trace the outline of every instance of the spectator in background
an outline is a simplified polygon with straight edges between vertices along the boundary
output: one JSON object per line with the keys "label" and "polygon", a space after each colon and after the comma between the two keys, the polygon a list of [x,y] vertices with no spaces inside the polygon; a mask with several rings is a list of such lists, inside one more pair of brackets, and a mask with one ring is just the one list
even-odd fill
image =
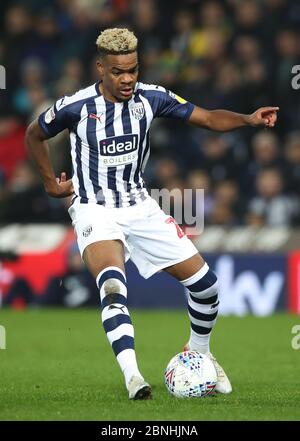
{"label": "spectator in background", "polygon": [[235,31],[235,35],[249,35],[254,36],[260,38],[264,37],[263,26],[262,22],[263,22],[262,6],[261,2],[250,0],[244,0],[235,2],[234,7]]}
{"label": "spectator in background", "polygon": [[5,14],[5,18],[4,27],[5,31],[3,39],[4,45],[4,64],[9,74],[7,80],[8,84],[7,85],[8,90],[14,91],[19,84],[20,76],[20,72],[19,68],[26,56],[27,50],[33,41],[33,27],[29,9],[20,4],[21,5],[13,5],[12,7],[8,8]]}
{"label": "spectator in background", "polygon": [[296,132],[291,132],[288,136],[286,140],[284,152],[285,152],[285,159],[287,163],[286,176],[287,188],[290,193],[298,196],[299,198],[300,192],[300,131],[294,131]]}
{"label": "spectator in background", "polygon": [[283,163],[282,163],[279,152],[279,139],[273,132],[259,131],[252,139],[251,145],[252,149],[253,159],[247,163],[240,178],[241,179],[242,189],[248,196],[252,197],[255,191],[254,185],[258,173],[266,168],[275,167],[281,168]]}
{"label": "spectator in background", "polygon": [[214,191],[213,212],[215,207],[223,207],[223,210],[230,214],[231,221],[229,222],[232,224],[241,224],[243,219],[244,213],[246,208],[243,203],[237,183],[233,180],[225,180],[218,183],[217,184]]}
{"label": "spectator in background", "polygon": [[251,225],[255,225],[260,226],[264,225],[273,226],[291,226],[296,218],[299,214],[299,202],[296,198],[290,197],[284,194],[284,184],[282,175],[279,169],[273,168],[268,168],[259,172],[256,178],[256,187],[257,195],[251,199],[248,206],[247,223]]}
{"label": "spectator in background", "polygon": [[[44,69],[43,64],[36,58],[31,58],[26,60],[22,65],[20,70],[21,80],[20,84],[14,92],[13,98],[14,106],[16,110],[19,114],[26,115],[31,114],[34,109],[34,104],[31,100],[31,94],[38,89],[42,89],[45,82]],[[43,99],[45,100],[46,96],[44,95]]]}
{"label": "spectator in background", "polygon": [[26,58],[35,58],[48,67],[50,75],[49,74],[50,79],[52,74],[57,71],[61,61],[57,55],[57,49],[63,44],[62,35],[57,25],[54,13],[51,8],[46,8],[35,15],[33,23],[34,37],[35,37],[27,47]]}
{"label": "spectator in background", "polygon": [[209,225],[230,226],[236,226],[237,224],[237,219],[233,210],[231,207],[221,201],[216,203],[215,203],[209,216],[208,217],[207,221]]}
{"label": "spectator in background", "polygon": [[[274,90],[274,94],[276,101],[280,107],[282,112],[280,125],[286,129],[284,130],[297,130],[299,126],[299,94],[296,93],[291,86],[291,71],[293,66],[299,64],[300,51],[299,32],[292,28],[288,27],[278,32],[276,39],[276,58],[274,58],[273,73],[275,80],[273,84]],[[298,112],[294,110],[298,107]]]}
{"label": "spectator in background", "polygon": [[30,108],[32,113],[31,114],[29,118],[30,120],[31,121],[36,118],[38,114],[46,108],[48,108],[53,104],[52,100],[48,98],[47,92],[44,86],[40,85],[36,85],[28,90],[28,99]]}
{"label": "spectator in background", "polygon": [[[194,59],[206,58],[210,59],[211,58],[216,59],[219,55],[224,53],[224,46],[231,33],[229,21],[225,14],[224,7],[220,2],[214,1],[201,3],[198,12],[199,17],[198,24],[192,33],[191,36],[188,49],[190,56]],[[217,48],[217,53],[213,50]],[[212,43],[214,47],[211,46]]]}
{"label": "spectator in background", "polygon": [[82,62],[78,58],[74,57],[67,60],[62,67],[61,77],[55,86],[55,96],[71,95],[80,88],[80,86],[84,81],[84,71]]}
{"label": "spectator in background", "polygon": [[232,55],[239,69],[241,80],[239,93],[244,97],[240,105],[241,112],[247,111],[252,106],[259,106],[268,99],[268,97],[271,92],[268,77],[268,72],[267,67],[258,38],[252,35],[242,34],[234,40],[233,47],[233,53]]}
{"label": "spectator in background", "polygon": [[177,179],[181,177],[181,172],[178,165],[175,160],[167,157],[159,159],[155,164],[153,175],[153,179],[150,185],[154,188],[165,188],[170,180]]}
{"label": "spectator in background", "polygon": [[170,48],[177,58],[182,59],[187,59],[187,51],[189,43],[191,37],[191,33],[194,27],[194,17],[191,11],[187,9],[183,9],[175,12],[173,22],[174,30],[174,34],[171,38],[170,43]]}
{"label": "spectator in background", "polygon": [[[186,184],[186,188],[193,190],[193,211],[194,215],[198,217],[204,218],[205,224],[213,208],[213,201],[212,186],[211,179],[208,173],[204,170],[198,169],[190,172],[187,177]],[[203,190],[203,206],[196,198],[197,192],[195,191],[199,189]]]}
{"label": "spectator in background", "polygon": [[[2,223],[28,223],[32,222],[36,223],[43,222],[50,222],[56,210],[51,210],[50,199],[45,193],[44,189],[31,165],[28,161],[22,161],[16,166],[12,175],[6,184],[3,190],[1,203],[0,218]],[[56,209],[63,210],[61,203]]]}
{"label": "spectator in background", "polygon": [[159,17],[159,13],[157,7],[156,2],[149,0],[137,0],[131,3],[131,18],[132,26],[135,30],[135,33],[139,41],[141,41],[140,50],[141,54],[144,50],[144,48],[155,47],[160,47],[161,50],[163,46],[164,34],[163,29],[160,28]]}
{"label": "spectator in background", "polygon": [[226,136],[213,133],[208,135],[204,138],[201,147],[199,145],[198,158],[195,157],[198,161],[199,166],[208,172],[213,182],[217,182],[234,177],[236,172],[237,172],[234,157]]}
{"label": "spectator in background", "polygon": [[211,93],[214,95],[214,100],[218,107],[222,107],[227,108],[234,107],[241,111],[242,111],[242,106],[240,102],[240,96],[242,85],[242,79],[240,71],[235,63],[228,62],[221,66],[216,75],[214,86],[214,92]]}
{"label": "spectator in background", "polygon": [[3,175],[4,180],[10,179],[10,178],[19,162],[24,160],[27,154],[24,141],[25,131],[26,128],[20,119],[16,115],[8,113],[0,118],[0,165]]}
{"label": "spectator in background", "polygon": [[[265,36],[275,35],[282,26],[285,21],[287,21],[288,13],[288,4],[288,0],[263,0],[263,7],[264,13],[263,17],[264,27]],[[273,44],[272,39],[266,38],[265,42],[267,51],[267,54],[271,52],[273,48]],[[294,12],[293,16],[295,17],[296,15]]]}
{"label": "spectator in background", "polygon": [[260,61],[261,55],[261,50],[258,39],[252,36],[245,34],[246,35],[241,35],[234,40],[234,52],[236,63],[242,68],[246,67],[249,63],[250,64],[254,62]]}

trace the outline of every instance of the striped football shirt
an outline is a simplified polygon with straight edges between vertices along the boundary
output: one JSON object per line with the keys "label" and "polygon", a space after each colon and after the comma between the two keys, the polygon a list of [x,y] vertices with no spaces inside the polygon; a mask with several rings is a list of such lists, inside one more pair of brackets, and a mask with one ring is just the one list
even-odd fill
{"label": "striped football shirt", "polygon": [[152,120],[156,117],[167,117],[188,120],[195,106],[171,92],[160,86],[137,83],[132,97],[129,101],[113,103],[105,99],[99,88],[99,82],[77,92],[73,95],[60,98],[55,104],[40,115],[38,120],[40,126],[49,138],[54,136],[63,130],[68,129],[70,137],[73,172],[72,180],[76,196],[80,198],[81,203],[96,203],[109,207],[124,207],[133,205],[145,199],[149,195],[142,177],[150,152],[149,131]]}

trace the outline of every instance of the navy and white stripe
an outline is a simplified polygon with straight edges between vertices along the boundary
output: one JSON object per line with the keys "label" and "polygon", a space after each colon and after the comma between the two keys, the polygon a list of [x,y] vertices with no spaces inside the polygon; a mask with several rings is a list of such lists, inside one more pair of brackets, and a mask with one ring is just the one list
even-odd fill
{"label": "navy and white stripe", "polygon": [[70,131],[71,153],[74,174],[72,178],[76,196],[80,198],[80,203],[87,203],[91,202],[101,204],[107,207],[127,207],[143,201],[148,195],[142,176],[150,153],[149,130],[154,117],[169,117],[183,119],[188,119],[193,110],[194,106],[159,86],[137,83],[134,94],[129,101],[113,103],[108,101],[100,94],[99,82],[80,91],[69,97],[65,97],[57,101],[54,106],[39,116],[39,124],[49,138],[66,129]]}
{"label": "navy and white stripe", "polygon": [[[126,278],[124,273],[118,267],[108,267],[99,274],[96,281],[100,290],[100,294],[102,311],[102,323],[108,339],[116,356],[118,356],[124,351],[130,349],[134,350],[134,331],[127,307],[127,297]],[[114,292],[106,293],[106,283],[119,288]]]}
{"label": "navy and white stripe", "polygon": [[211,271],[206,263],[195,275],[188,279],[181,282],[188,290],[187,296],[188,302],[188,312],[191,324],[191,328],[194,333],[200,335],[206,335],[210,333],[216,321],[218,310],[218,283],[216,275]]}

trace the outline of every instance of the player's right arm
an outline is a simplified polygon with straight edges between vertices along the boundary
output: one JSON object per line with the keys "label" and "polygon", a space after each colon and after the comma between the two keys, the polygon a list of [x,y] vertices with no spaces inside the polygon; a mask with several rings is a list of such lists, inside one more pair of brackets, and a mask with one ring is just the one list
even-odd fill
{"label": "player's right arm", "polygon": [[71,121],[67,97],[63,97],[57,101],[54,105],[41,114],[38,119],[34,120],[27,129],[26,134],[26,144],[30,155],[37,166],[43,181],[46,192],[52,197],[61,198],[72,195],[74,192],[72,180],[66,180],[66,173],[62,172],[60,178],[56,178],[54,170],[49,157],[48,146],[46,140],[53,137],[67,128],[70,129]]}
{"label": "player's right arm", "polygon": [[28,127],[26,133],[26,144],[31,157],[36,164],[43,181],[46,193],[53,197],[60,198],[68,196],[74,193],[73,185],[71,179],[67,180],[66,177],[66,173],[62,172],[60,178],[56,178],[53,167],[51,163],[48,150],[48,146],[46,140],[48,137],[39,125],[38,120],[34,120]]}
{"label": "player's right arm", "polygon": [[215,131],[224,132],[232,130],[243,126],[260,127],[266,127],[264,128],[274,127],[277,119],[277,113],[279,109],[278,107],[261,107],[253,113],[248,115],[244,114],[241,114],[222,109],[212,110],[210,111],[196,106],[187,121],[193,125]]}
{"label": "player's right arm", "polygon": [[201,128],[205,128],[213,131],[224,132],[232,130],[243,126],[260,127],[274,127],[277,117],[278,107],[261,107],[253,113],[248,115],[240,114],[230,111],[221,109],[209,110],[196,106],[170,91],[160,86],[150,85],[146,85],[146,95],[150,100],[154,116],[159,117],[169,117],[181,119],[191,124]]}

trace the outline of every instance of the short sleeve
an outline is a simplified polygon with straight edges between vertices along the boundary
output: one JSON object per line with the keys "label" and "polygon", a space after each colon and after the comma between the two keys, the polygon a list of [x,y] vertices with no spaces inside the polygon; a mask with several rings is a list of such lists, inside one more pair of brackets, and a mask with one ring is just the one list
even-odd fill
{"label": "short sleeve", "polygon": [[64,103],[65,97],[58,99],[53,106],[49,108],[39,116],[38,121],[39,125],[49,138],[53,137],[68,127],[67,109]]}
{"label": "short sleeve", "polygon": [[188,120],[195,107],[194,105],[172,92],[159,86],[156,86],[156,90],[146,91],[148,92],[147,97],[150,101],[154,116],[155,117],[167,117],[185,120]]}

